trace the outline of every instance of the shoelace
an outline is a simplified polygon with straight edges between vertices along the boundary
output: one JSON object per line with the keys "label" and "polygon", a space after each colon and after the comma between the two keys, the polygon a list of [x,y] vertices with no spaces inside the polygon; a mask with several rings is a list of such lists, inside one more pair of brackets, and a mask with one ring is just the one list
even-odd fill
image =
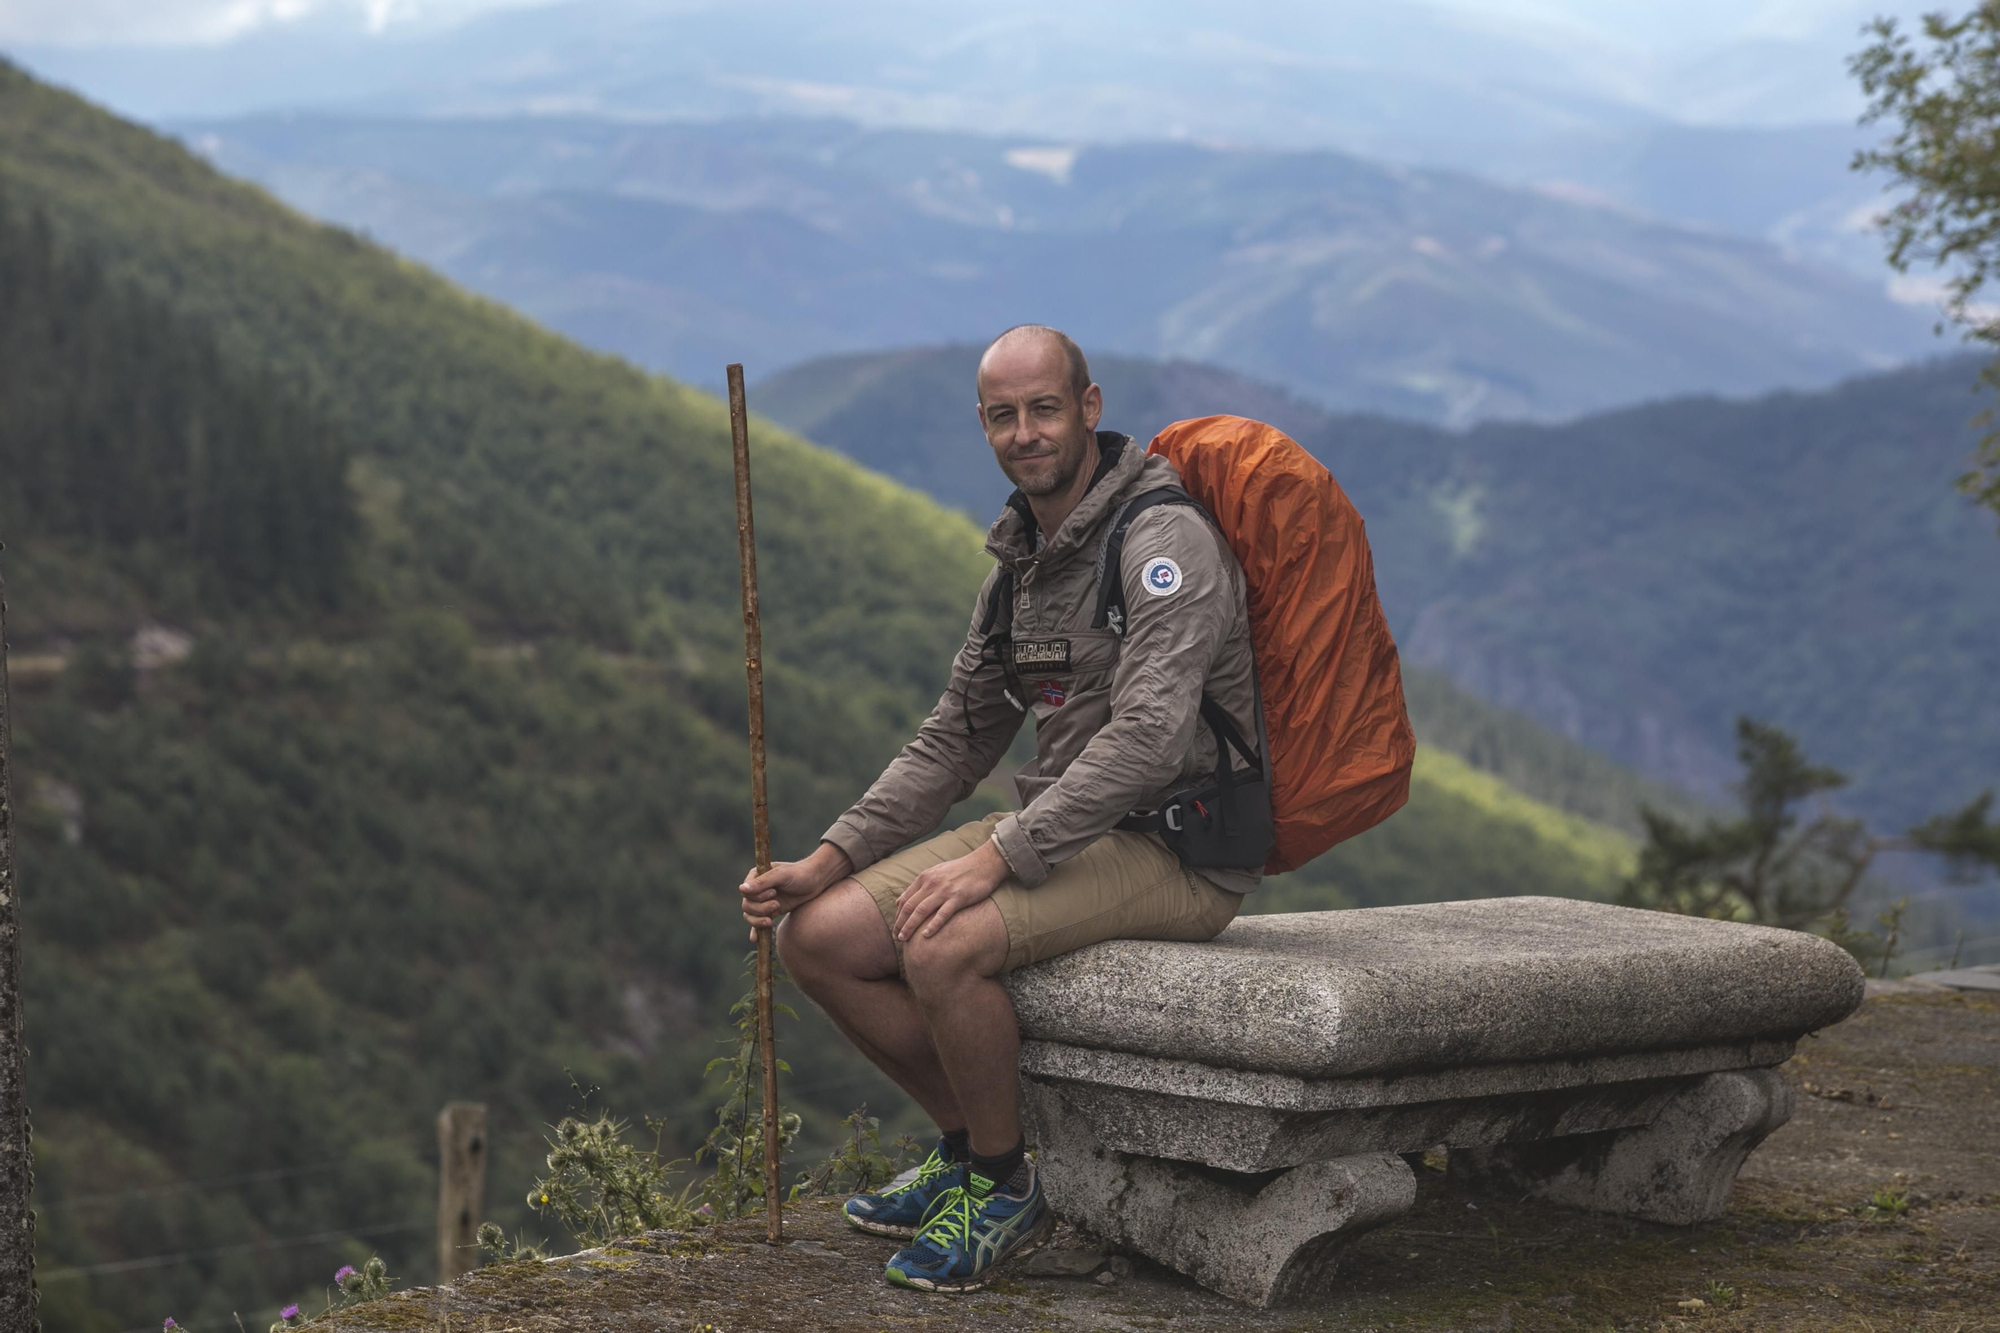
{"label": "shoelace", "polygon": [[970,1236],[975,1199],[963,1186],[954,1186],[941,1195],[933,1205],[929,1218],[916,1240],[935,1242],[941,1248],[947,1248],[955,1241],[968,1241]]}
{"label": "shoelace", "polygon": [[941,1176],[955,1169],[955,1164],[944,1160],[934,1151],[919,1168],[916,1176],[908,1182],[883,1191],[884,1195],[898,1193],[924,1186]]}

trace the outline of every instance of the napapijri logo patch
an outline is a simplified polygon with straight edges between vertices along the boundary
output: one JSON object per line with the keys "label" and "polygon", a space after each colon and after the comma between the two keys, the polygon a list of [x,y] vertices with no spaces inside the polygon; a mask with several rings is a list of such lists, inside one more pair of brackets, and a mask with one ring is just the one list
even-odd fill
{"label": "napapijri logo patch", "polygon": [[1143,581],[1149,593],[1155,596],[1167,596],[1177,591],[1182,585],[1182,572],[1175,561],[1166,557],[1157,557],[1145,563]]}
{"label": "napapijri logo patch", "polygon": [[1052,707],[1061,707],[1066,701],[1066,691],[1062,682],[1055,680],[1043,680],[1038,687],[1043,702]]}
{"label": "napapijri logo patch", "polygon": [[1067,638],[1035,641],[1016,641],[1013,645],[1013,662],[1017,670],[1029,670],[1039,672],[1068,672],[1071,664],[1071,643]]}

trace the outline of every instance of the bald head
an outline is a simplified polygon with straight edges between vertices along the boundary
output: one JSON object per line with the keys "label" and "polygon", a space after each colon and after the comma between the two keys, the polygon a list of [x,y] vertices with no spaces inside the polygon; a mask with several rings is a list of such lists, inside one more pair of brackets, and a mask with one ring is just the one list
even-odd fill
{"label": "bald head", "polygon": [[1086,488],[1096,460],[1095,430],[1102,411],[1102,392],[1091,382],[1083,354],[1071,339],[1047,326],[1023,325],[1004,332],[987,348],[980,361],[976,383],[979,418],[1002,471],[1037,508],[1038,518],[1051,532]]}
{"label": "bald head", "polygon": [[1010,378],[1023,373],[1033,374],[1051,369],[1051,358],[1060,359],[1062,376],[1066,381],[1074,398],[1080,402],[1091,385],[1091,377],[1085,356],[1079,346],[1062,331],[1038,323],[1013,326],[995,338],[982,355],[976,377],[976,391],[982,404],[986,401],[986,389],[990,372]]}

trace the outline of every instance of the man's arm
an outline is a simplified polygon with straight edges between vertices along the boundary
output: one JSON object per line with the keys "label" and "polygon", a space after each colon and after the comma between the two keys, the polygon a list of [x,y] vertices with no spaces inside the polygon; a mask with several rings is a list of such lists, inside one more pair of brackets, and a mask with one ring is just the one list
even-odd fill
{"label": "man's arm", "polygon": [[[1128,623],[1113,684],[1110,722],[1092,738],[1060,778],[1023,810],[998,824],[993,840],[1018,880],[1032,888],[1047,878],[1051,866],[1081,851],[1178,773],[1193,741],[1203,685],[1231,628],[1242,592],[1240,576],[1204,515],[1184,506],[1158,506],[1139,515],[1128,530],[1121,563]],[[1147,571],[1164,559],[1176,576],[1148,584]]]}
{"label": "man's arm", "polygon": [[839,849],[849,862],[849,872],[860,870],[936,828],[954,803],[964,799],[991,773],[1021,727],[1025,715],[1004,697],[1004,675],[997,663],[983,656],[984,637],[980,632],[989,599],[996,594],[999,570],[989,576],[977,599],[967,639],[954,660],[950,683],[916,736],[890,764],[866,793],[823,834],[823,842]]}

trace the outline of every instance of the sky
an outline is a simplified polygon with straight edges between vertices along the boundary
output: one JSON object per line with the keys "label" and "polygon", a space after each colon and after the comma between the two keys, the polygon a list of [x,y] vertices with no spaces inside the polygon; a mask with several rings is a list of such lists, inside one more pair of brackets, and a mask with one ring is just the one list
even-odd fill
{"label": "sky", "polygon": [[[253,31],[315,17],[343,22],[359,30],[380,33],[403,27],[451,22],[481,10],[543,6],[556,0],[0,0],[0,42],[90,45],[106,43],[208,44],[228,41]],[[1441,5],[1507,28],[1544,27],[1627,50],[1685,49],[1705,44],[1763,39],[1847,41],[1876,11],[1912,14],[1927,6],[1846,0],[1528,0],[1441,0]],[[992,8],[990,1],[937,0],[970,11]],[[665,0],[652,8],[694,7],[689,0]],[[1295,8],[1319,7],[1327,0],[1302,0]]]}
{"label": "sky", "polygon": [[[260,29],[298,23],[311,17],[330,18],[362,31],[381,33],[398,26],[454,21],[481,10],[504,7],[510,0],[0,0],[0,42],[82,46],[112,44],[202,45],[224,43]],[[513,4],[535,4],[542,0],[512,0]]]}
{"label": "sky", "polygon": [[[885,0],[0,0],[0,51],[129,113],[153,119],[273,110],[288,92],[303,105],[402,101],[401,108],[450,113],[493,109],[493,82],[530,61],[568,61],[575,89],[552,89],[587,107],[620,63],[643,52],[655,71],[685,79],[674,52],[692,38],[729,78],[777,80],[887,111],[844,111],[863,120],[923,120],[901,103],[1006,98],[1005,64],[1022,57],[1046,66],[1081,52],[1111,77],[1151,81],[1139,93],[1161,101],[1188,90],[1174,86],[1216,52],[1218,70],[1262,68],[1337,82],[1358,70],[1385,81],[1384,106],[1439,82],[1523,87],[1554,109],[1567,98],[1693,126],[1770,126],[1852,122],[1862,103],[1845,66],[1868,19],[1883,11],[1908,20],[1938,0],[888,0]],[[420,106],[428,79],[403,76],[420,45],[439,59],[427,71],[482,92]],[[503,10],[541,11],[503,28],[472,23]],[[1147,64],[1147,49],[1179,44],[1179,65]],[[657,106],[603,103],[603,110],[651,113]]]}

